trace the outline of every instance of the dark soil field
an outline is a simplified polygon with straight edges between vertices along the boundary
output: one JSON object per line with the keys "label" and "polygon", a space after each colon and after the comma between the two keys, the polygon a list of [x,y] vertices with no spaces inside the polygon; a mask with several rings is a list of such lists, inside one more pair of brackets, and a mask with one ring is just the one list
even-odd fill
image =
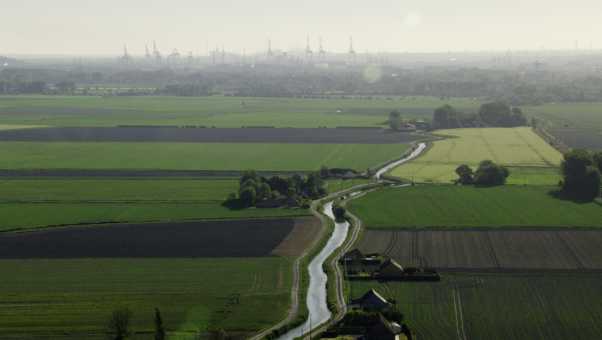
{"label": "dark soil field", "polygon": [[569,147],[574,148],[596,150],[602,150],[602,131],[595,129],[573,128],[557,128],[550,130],[550,133],[559,139]]}
{"label": "dark soil field", "polygon": [[407,133],[392,132],[378,128],[190,128],[168,127],[152,127],[74,127],[52,128],[36,128],[0,131],[0,141],[12,141],[97,142],[183,142],[210,143],[296,143],[349,144],[385,144],[406,143],[418,140],[420,136]]}
{"label": "dark soil field", "polygon": [[443,273],[441,282],[397,282],[353,281],[351,290],[353,299],[359,297],[369,289],[373,288],[377,290],[386,298],[394,298],[397,302],[397,307],[404,316],[404,320],[417,334],[416,338],[423,340],[458,339],[517,340],[558,340],[569,339],[590,340],[602,338],[602,312],[600,282],[602,275],[593,273]]}
{"label": "dark soil field", "polygon": [[602,250],[599,246],[602,242],[602,231],[574,230],[557,231],[547,230],[450,231],[374,231],[370,230],[365,232],[358,248],[367,253],[377,252],[386,254],[394,258],[402,265],[417,265],[431,267],[444,271],[498,271],[502,272],[523,271],[602,271]]}
{"label": "dark soil field", "polygon": [[185,258],[208,257],[260,257],[276,255],[288,255],[293,256],[301,254],[313,239],[320,227],[320,223],[313,218],[279,219],[214,221],[174,223],[132,224],[65,228],[33,232],[0,234],[0,259],[24,259],[43,258],[47,259],[70,258]]}

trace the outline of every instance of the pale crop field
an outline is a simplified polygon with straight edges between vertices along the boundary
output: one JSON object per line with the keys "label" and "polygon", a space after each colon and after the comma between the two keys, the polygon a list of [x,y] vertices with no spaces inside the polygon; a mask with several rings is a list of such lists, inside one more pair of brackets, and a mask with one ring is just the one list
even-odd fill
{"label": "pale crop field", "polygon": [[[437,131],[438,135],[447,136],[445,140],[435,141],[428,151],[417,159],[394,169],[391,174],[402,178],[411,179],[418,182],[439,182],[448,183],[456,179],[455,169],[462,164],[467,164],[475,168],[482,160],[491,160],[503,165],[516,169],[517,176],[509,178],[509,182],[516,184],[555,184],[558,177],[550,176],[550,172],[559,167],[563,156],[526,126],[518,128],[481,128],[446,130]],[[538,168],[546,179],[543,183],[538,174]],[[527,168],[531,171],[521,171]],[[547,183],[548,179],[552,183]]]}

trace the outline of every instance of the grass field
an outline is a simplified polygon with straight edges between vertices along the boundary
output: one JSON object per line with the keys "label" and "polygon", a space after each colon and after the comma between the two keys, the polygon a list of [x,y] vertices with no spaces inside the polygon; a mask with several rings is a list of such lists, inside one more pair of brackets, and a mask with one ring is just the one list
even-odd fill
{"label": "grass field", "polygon": [[339,179],[332,179],[327,181],[327,188],[330,193],[332,193],[348,189],[355,186],[365,184],[371,183],[373,179],[349,179],[345,180]]}
{"label": "grass field", "polygon": [[449,102],[459,109],[476,110],[479,103],[466,99],[453,99],[446,101],[431,97],[410,97],[401,99],[393,97],[389,100],[383,97],[376,97],[372,100],[366,99],[337,99],[257,98],[223,97],[198,97],[194,98],[178,97],[109,97],[11,96],[0,97],[0,124],[44,125],[55,126],[104,126],[127,125],[200,125],[222,127],[261,126],[294,127],[378,126],[385,122],[390,111],[397,109],[406,117],[430,119],[435,108]]}
{"label": "grass field", "polygon": [[[135,332],[152,332],[154,307],[160,308],[167,329],[185,334],[206,330],[208,326],[225,329],[229,332],[250,333],[278,322],[285,314],[290,302],[292,259],[278,257],[227,259],[102,259],[44,260],[0,260],[0,272],[2,279],[0,318],[0,338],[7,339],[31,338],[72,339],[106,339],[105,331],[109,316],[114,309],[126,307],[133,311],[132,327]],[[231,302],[233,294],[240,294],[239,304]],[[146,333],[132,338],[145,339],[152,335]]]}
{"label": "grass field", "polygon": [[[545,184],[552,185],[558,182],[557,169],[563,156],[533,132],[530,128],[523,127],[521,128],[483,128],[448,130],[439,130],[438,134],[445,135],[453,137],[439,141],[435,141],[432,146],[424,155],[413,161],[394,169],[391,174],[402,178],[413,179],[418,182],[441,182],[448,183],[456,179],[455,169],[462,164],[467,164],[475,168],[481,160],[492,160],[500,164],[512,167],[509,183],[516,184]],[[523,167],[527,169],[517,169]]]}
{"label": "grass field", "polygon": [[429,340],[433,339],[478,339],[505,340],[509,339],[524,340],[598,339],[602,337],[602,306],[598,303],[602,297],[600,286],[601,275],[574,274],[568,275],[528,275],[458,274],[456,275],[444,275],[441,282],[433,283],[424,282],[402,283],[353,282],[352,292],[354,297],[358,297],[370,288],[375,288],[386,297],[395,299],[409,326],[416,332],[419,339]]}
{"label": "grass field", "polygon": [[508,186],[488,188],[480,188],[445,185],[419,185],[414,187],[382,190],[368,194],[351,202],[349,207],[364,223],[369,228],[378,228],[387,229],[421,227],[503,227],[507,226],[520,227],[602,227],[602,207],[599,202],[587,203],[578,203],[557,199],[548,193],[556,188],[543,186]]}
{"label": "grass field", "polygon": [[31,228],[55,225],[108,222],[170,221],[192,219],[245,218],[302,215],[309,214],[305,209],[257,209],[231,210],[221,205],[229,193],[238,191],[238,181],[234,179],[191,180],[181,179],[172,180],[164,179],[131,180],[107,179],[72,179],[68,180],[50,179],[22,180],[11,179],[0,181],[0,214],[3,218],[0,222],[0,231],[25,228]]}
{"label": "grass field", "polygon": [[558,128],[567,127],[572,128],[593,129],[602,131],[602,103],[553,103],[537,106],[526,107],[525,110],[529,115],[544,119],[552,127]]}
{"label": "grass field", "polygon": [[350,168],[362,170],[378,165],[392,159],[398,158],[407,150],[407,145],[397,144],[268,144],[234,144],[158,143],[67,143],[5,142],[0,149],[0,169],[157,169],[180,170],[244,170],[248,169],[286,171],[318,171],[321,166]]}

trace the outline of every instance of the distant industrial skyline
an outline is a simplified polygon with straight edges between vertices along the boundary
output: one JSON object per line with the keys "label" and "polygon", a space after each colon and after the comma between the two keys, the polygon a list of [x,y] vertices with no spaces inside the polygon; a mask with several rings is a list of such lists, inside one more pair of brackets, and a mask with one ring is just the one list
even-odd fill
{"label": "distant industrial skyline", "polygon": [[163,53],[171,53],[176,48],[183,56],[191,52],[197,55],[204,55],[216,48],[238,53],[254,54],[267,52],[269,40],[274,51],[306,51],[308,40],[312,52],[318,53],[321,46],[327,52],[346,53],[349,49],[349,37],[353,36],[356,52],[421,52],[476,51],[587,49],[602,47],[602,3],[592,0],[574,0],[570,2],[556,0],[496,0],[484,2],[477,0],[460,0],[450,3],[434,0],[412,1],[376,0],[370,2],[355,0],[332,0],[326,1],[308,0],[291,2],[271,0],[239,1],[233,0],[211,1],[176,0],[168,2],[156,0],[142,0],[90,2],[71,0],[58,0],[42,3],[32,0],[24,0],[3,5],[0,14],[0,54],[19,55],[37,54],[54,55],[120,55],[126,44],[131,55],[144,55],[146,45],[151,49],[154,40]]}

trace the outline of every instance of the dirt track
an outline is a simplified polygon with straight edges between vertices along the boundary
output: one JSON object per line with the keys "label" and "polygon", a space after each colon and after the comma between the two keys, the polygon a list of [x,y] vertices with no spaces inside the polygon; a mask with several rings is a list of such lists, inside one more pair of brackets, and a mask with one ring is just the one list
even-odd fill
{"label": "dirt track", "polygon": [[445,271],[485,271],[514,272],[538,270],[545,271],[602,271],[602,250],[599,246],[602,242],[602,231],[582,230],[526,230],[458,231],[366,231],[360,245],[361,251],[385,253],[399,261],[403,265],[416,265],[432,267]]}
{"label": "dirt track", "polygon": [[420,137],[409,133],[392,132],[381,129],[357,128],[189,128],[167,127],[66,127],[64,128],[38,128],[0,131],[0,141],[78,142],[184,142],[207,143],[301,143],[366,144],[385,144],[408,143],[416,140]]}
{"label": "dirt track", "polygon": [[312,239],[302,235],[311,235],[320,226],[311,218],[290,219],[283,219],[213,221],[168,223],[131,224],[65,228],[23,233],[12,233],[0,234],[0,259],[53,258],[158,258],[181,257],[254,257],[271,256],[275,254],[290,255],[300,254]]}

